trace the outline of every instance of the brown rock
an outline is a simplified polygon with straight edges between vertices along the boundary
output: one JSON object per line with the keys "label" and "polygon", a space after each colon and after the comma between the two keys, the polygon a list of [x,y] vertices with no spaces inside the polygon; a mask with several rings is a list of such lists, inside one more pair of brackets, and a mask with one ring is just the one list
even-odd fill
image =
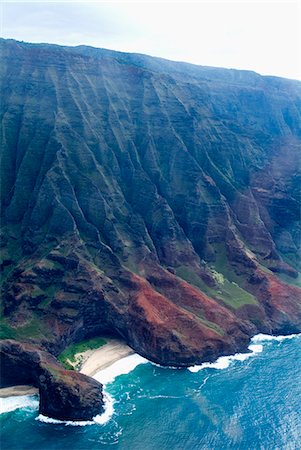
{"label": "brown rock", "polygon": [[57,419],[64,420],[89,420],[103,411],[103,404],[102,385],[95,380],[85,375],[76,372],[65,370],[52,355],[38,347],[30,344],[17,342],[10,340],[3,340],[0,344],[1,368],[1,387],[5,387],[13,385],[29,384],[39,388],[40,400],[40,404],[39,411],[46,416]]}

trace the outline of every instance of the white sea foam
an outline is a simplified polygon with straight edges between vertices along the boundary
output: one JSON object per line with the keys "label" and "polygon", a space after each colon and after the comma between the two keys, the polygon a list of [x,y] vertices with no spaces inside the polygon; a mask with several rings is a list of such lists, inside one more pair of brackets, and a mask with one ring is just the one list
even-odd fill
{"label": "white sea foam", "polygon": [[108,394],[104,392],[104,411],[102,414],[95,416],[92,420],[88,421],[66,421],[55,419],[45,416],[41,414],[35,419],[39,421],[50,424],[61,424],[67,426],[88,426],[97,424],[99,425],[103,425],[109,421],[114,413],[114,409],[113,405],[114,401],[112,397]]}
{"label": "white sea foam", "polygon": [[244,361],[249,358],[257,354],[262,352],[264,346],[257,344],[259,345],[250,344],[248,348],[251,351],[248,353],[238,353],[233,355],[227,356],[222,356],[218,358],[215,362],[209,363],[211,362],[206,362],[200,365],[192,366],[187,369],[192,372],[197,372],[206,368],[208,368],[220,370],[228,368],[233,361]]}
{"label": "white sea foam", "polygon": [[264,334],[258,334],[251,339],[251,343],[247,348],[251,351],[248,353],[239,353],[232,355],[219,357],[216,361],[212,363],[206,362],[200,365],[193,366],[188,368],[191,372],[197,372],[206,368],[217,369],[223,369],[228,368],[230,364],[234,361],[244,361],[249,358],[254,356],[259,353],[263,352],[263,346],[261,343],[268,341],[276,341],[280,342],[284,340],[291,339],[298,337],[301,337],[301,334],[293,334],[284,336],[284,335],[275,336]]}
{"label": "white sea foam", "polygon": [[[127,374],[136,368],[140,364],[144,364],[149,361],[137,354],[133,354],[117,361],[107,368],[100,371],[92,377],[99,381],[104,385],[113,382],[116,377],[123,374]],[[72,426],[84,426],[97,424],[102,425],[108,422],[114,413],[114,400],[108,393],[104,392],[105,409],[103,413],[94,417],[92,421],[63,421],[51,418],[50,418],[41,414],[35,419],[42,422],[52,424],[62,424]],[[19,408],[23,408],[38,409],[39,405],[39,399],[35,396],[20,396],[16,397],[9,397],[1,400],[0,407],[0,413],[9,412]]]}
{"label": "white sea foam", "polygon": [[149,361],[137,354],[132,354],[121,359],[117,361],[108,367],[96,373],[93,378],[100,382],[104,385],[106,385],[114,381],[115,378],[120,375],[127,374],[136,368],[138,365],[148,363]]}
{"label": "white sea foam", "polygon": [[95,423],[93,420],[89,421],[64,421],[48,417],[41,414],[40,413],[36,419],[38,421],[50,424],[62,424],[68,426],[81,426],[94,425]]}
{"label": "white sea foam", "polygon": [[[261,353],[263,350],[263,345],[259,344],[250,344],[248,347],[248,349],[252,352],[253,356],[257,354],[257,353]],[[252,356],[251,354],[250,356]]]}
{"label": "white sea foam", "polygon": [[106,424],[111,418],[113,416],[114,412],[114,400],[108,393],[104,393],[104,402],[105,400],[104,412],[100,415],[95,416],[93,419],[94,423],[102,425]]}
{"label": "white sea foam", "polygon": [[17,409],[23,408],[34,409],[32,410],[38,409],[39,405],[39,401],[37,396],[31,395],[25,395],[21,396],[12,396],[5,398],[0,398],[0,414],[9,412],[13,411]]}
{"label": "white sea foam", "polygon": [[[227,368],[234,361],[243,361],[263,351],[263,347],[262,343],[269,341],[276,341],[280,342],[289,339],[301,337],[301,334],[296,334],[275,336],[264,334],[258,334],[251,339],[251,343],[248,348],[251,352],[247,353],[239,353],[232,355],[219,357],[214,363],[206,362],[200,365],[193,366],[188,368],[191,372],[197,372],[206,368],[216,369],[221,370]],[[114,381],[117,376],[128,373],[135,369],[138,365],[148,363],[149,361],[137,354],[132,354],[117,361],[107,368],[96,373],[93,378],[105,385]],[[105,411],[100,415],[95,416],[92,421],[62,421],[46,417],[40,414],[36,419],[42,422],[48,423],[69,425],[74,426],[82,426],[98,424],[102,425],[108,422],[114,413],[114,399],[108,394],[104,392],[105,407]],[[39,406],[39,398],[35,395],[24,395],[22,396],[13,396],[5,398],[0,398],[0,414],[10,412],[20,408],[25,408],[33,410],[37,410]],[[175,369],[173,366],[171,369]]]}
{"label": "white sea foam", "polygon": [[272,341],[272,340],[280,342],[284,340],[292,339],[294,338],[301,337],[301,334],[282,335],[276,336],[264,334],[257,334],[259,335],[255,335],[252,339],[252,342],[258,343],[259,342]]}

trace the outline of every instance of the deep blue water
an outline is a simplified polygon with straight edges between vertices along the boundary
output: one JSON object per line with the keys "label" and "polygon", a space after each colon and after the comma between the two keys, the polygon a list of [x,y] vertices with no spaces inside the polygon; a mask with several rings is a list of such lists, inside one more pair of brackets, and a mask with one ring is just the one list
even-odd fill
{"label": "deep blue water", "polygon": [[301,335],[291,339],[254,342],[257,353],[244,361],[223,359],[215,366],[197,371],[165,369],[148,363],[139,365],[130,373],[116,377],[114,381],[105,387],[114,400],[114,412],[110,419],[103,425],[72,426],[44,423],[37,420],[37,401],[31,398],[26,399],[28,406],[1,415],[1,450],[26,449],[36,450],[53,449],[86,449],[169,450],[173,449],[186,450],[212,449],[273,450],[279,449],[294,450],[301,450]]}

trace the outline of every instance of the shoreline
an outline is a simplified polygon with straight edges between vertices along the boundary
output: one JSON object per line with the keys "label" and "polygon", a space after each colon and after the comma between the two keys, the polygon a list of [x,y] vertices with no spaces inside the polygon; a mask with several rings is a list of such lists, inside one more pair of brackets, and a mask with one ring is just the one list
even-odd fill
{"label": "shoreline", "polygon": [[79,372],[91,377],[92,377],[99,371],[107,368],[116,362],[125,357],[135,353],[133,349],[128,346],[125,342],[119,339],[108,339],[107,343],[97,349],[93,350],[89,350],[81,354],[75,355],[81,358],[81,364]]}
{"label": "shoreline", "polygon": [[37,395],[39,392],[38,388],[33,387],[35,386],[27,385],[15,385],[17,386],[12,386],[4,388],[0,388],[0,398],[7,398],[12,396],[14,397],[18,396]]}
{"label": "shoreline", "polygon": [[[76,362],[80,362],[80,367],[79,372],[91,377],[92,377],[98,372],[109,367],[116,362],[125,357],[135,353],[133,349],[126,345],[125,342],[119,339],[112,338],[110,339],[106,339],[106,344],[96,349],[86,351],[75,355]],[[2,388],[0,388],[0,398],[5,398],[13,396],[38,395],[39,390],[33,386],[29,385],[18,385]]]}
{"label": "shoreline", "polygon": [[[106,372],[119,361],[128,356],[135,354],[134,350],[127,346],[124,341],[117,339],[108,339],[107,343],[97,349],[84,352],[76,355],[81,365],[79,372],[92,377],[101,371]],[[236,360],[242,361],[261,352],[263,347],[260,343],[274,340],[279,342],[297,337],[301,337],[301,333],[296,333],[288,335],[269,335],[260,333],[250,338],[249,353],[238,353],[231,355],[218,357],[215,362],[205,362],[201,364],[187,367],[191,372],[197,372],[205,368],[209,368],[222,369],[228,367],[230,362]],[[38,389],[32,386],[26,385],[20,385],[3,388],[0,388],[0,398],[34,395],[38,395]]]}

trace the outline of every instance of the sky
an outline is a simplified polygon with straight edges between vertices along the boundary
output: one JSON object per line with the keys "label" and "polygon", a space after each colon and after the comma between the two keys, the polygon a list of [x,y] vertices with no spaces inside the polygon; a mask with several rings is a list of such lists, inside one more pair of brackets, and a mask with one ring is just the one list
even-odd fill
{"label": "sky", "polygon": [[1,13],[0,32],[1,37],[33,42],[46,42],[67,45],[78,45],[82,44],[122,51],[140,53],[202,65],[251,70],[266,75],[275,75],[301,80],[301,2],[292,0],[276,1],[246,0],[232,1],[222,0],[209,2],[201,0],[192,2],[160,1],[147,2],[109,1],[48,1],[0,0]]}

